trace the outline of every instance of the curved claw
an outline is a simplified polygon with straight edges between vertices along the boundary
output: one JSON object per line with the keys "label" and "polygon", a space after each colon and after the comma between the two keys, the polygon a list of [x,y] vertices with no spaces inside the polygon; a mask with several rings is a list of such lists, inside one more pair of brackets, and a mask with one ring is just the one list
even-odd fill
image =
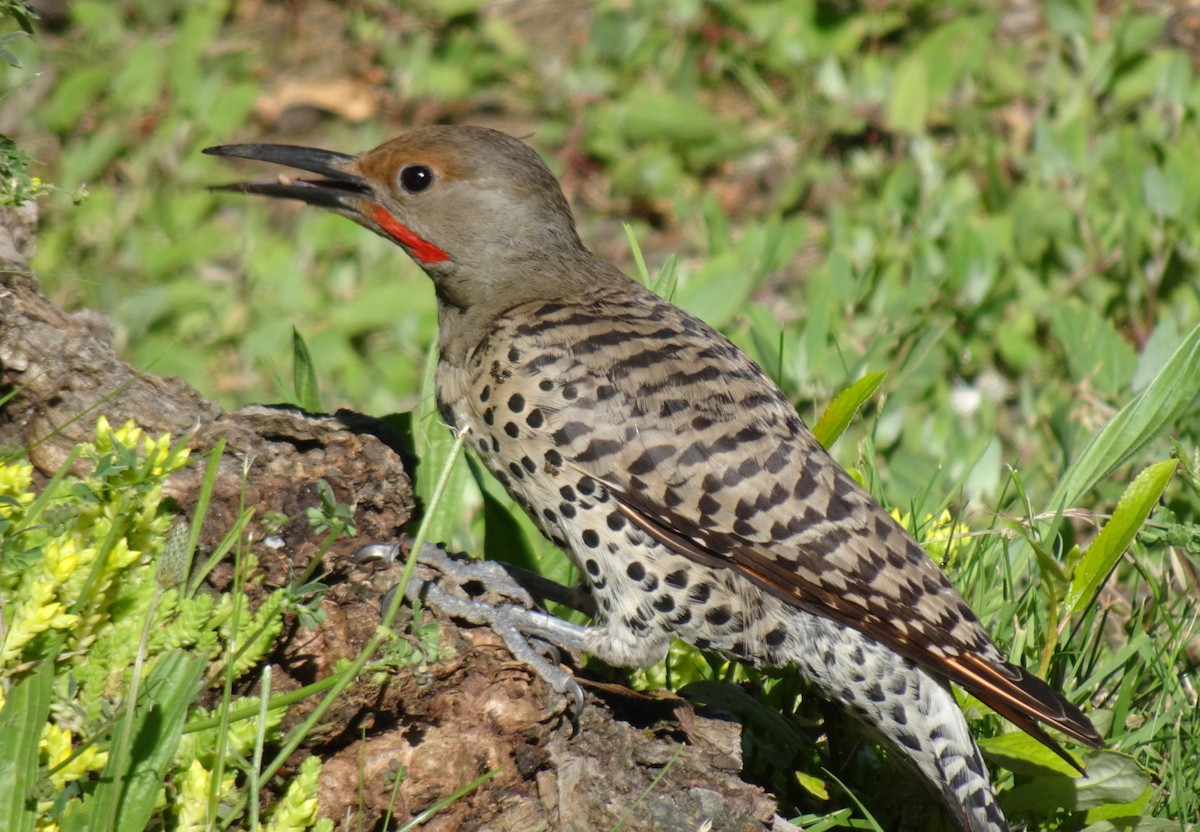
{"label": "curved claw", "polygon": [[[528,666],[555,691],[571,699],[570,718],[574,733],[578,733],[580,716],[585,704],[584,692],[571,673],[560,665],[561,649],[578,650],[583,648],[586,629],[536,609],[531,595],[506,565],[495,562],[452,557],[441,547],[426,543],[418,555],[418,563],[427,570],[421,574],[438,573],[431,579],[414,577],[404,593],[411,599],[416,598],[448,615],[476,624],[491,626],[502,639],[514,658]],[[402,546],[394,543],[375,543],[362,546],[352,558],[357,563],[376,561],[392,564],[402,557]],[[494,605],[446,587],[462,587],[470,582],[482,586],[484,593],[505,601]],[[382,609],[387,610],[398,587],[392,587],[382,599]]]}

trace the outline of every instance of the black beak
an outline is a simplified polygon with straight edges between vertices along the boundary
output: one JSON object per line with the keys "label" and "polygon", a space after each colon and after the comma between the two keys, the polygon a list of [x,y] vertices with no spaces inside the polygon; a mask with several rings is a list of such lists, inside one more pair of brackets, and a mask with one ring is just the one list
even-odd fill
{"label": "black beak", "polygon": [[254,181],[213,186],[211,190],[230,191],[258,194],[279,198],[299,200],[306,203],[335,210],[354,211],[354,199],[361,197],[371,198],[373,192],[368,181],[347,171],[346,167],[355,160],[354,156],[332,151],[298,146],[269,144],[241,144],[205,148],[202,152],[211,155],[259,160],[317,174],[324,178],[315,179],[293,178],[282,176],[274,180]]}

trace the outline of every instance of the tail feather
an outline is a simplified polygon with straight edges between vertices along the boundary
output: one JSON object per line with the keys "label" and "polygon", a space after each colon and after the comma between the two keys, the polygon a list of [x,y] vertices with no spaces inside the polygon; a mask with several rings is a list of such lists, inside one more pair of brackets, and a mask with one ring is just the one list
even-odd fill
{"label": "tail feather", "polygon": [[974,654],[966,654],[945,660],[949,674],[991,708],[1046,746],[1078,771],[1084,773],[1084,767],[1037,723],[1043,722],[1082,744],[1095,748],[1103,747],[1103,739],[1083,712],[1038,677],[1010,663],[995,664]]}

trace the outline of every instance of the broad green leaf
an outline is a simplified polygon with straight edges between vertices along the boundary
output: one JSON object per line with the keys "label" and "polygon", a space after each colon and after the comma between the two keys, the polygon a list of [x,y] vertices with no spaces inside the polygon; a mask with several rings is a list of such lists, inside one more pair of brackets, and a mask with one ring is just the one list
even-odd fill
{"label": "broad green leaf", "polygon": [[1075,808],[1090,809],[1113,803],[1128,803],[1138,800],[1151,785],[1149,779],[1142,771],[1136,760],[1124,754],[1104,750],[1089,753],[1087,761],[1087,777],[1075,781],[1077,792]]}
{"label": "broad green leaf", "polygon": [[824,411],[813,429],[813,434],[824,448],[829,448],[842,435],[860,409],[876,392],[886,377],[886,372],[873,372],[866,375],[838,394]]}
{"label": "broad green leaf", "polygon": [[145,682],[144,696],[131,705],[137,709],[134,721],[133,743],[123,761],[116,755],[111,755],[95,791],[64,819],[63,832],[78,828],[105,829],[114,800],[117,806],[114,829],[118,832],[142,832],[146,827],[163,787],[165,774],[174,761],[188,708],[193,704],[202,684],[207,661],[204,656],[175,650],[161,656],[150,671]]}
{"label": "broad green leaf", "polygon": [[[1098,821],[1111,819],[1126,822],[1139,816],[1145,811],[1154,792],[1153,788],[1148,786],[1136,800],[1120,803],[1106,803],[1089,810],[1087,814],[1087,821],[1094,824]],[[1179,830],[1177,826],[1172,831]]]}
{"label": "broad green leaf", "polygon": [[1176,470],[1178,463],[1172,459],[1156,463],[1143,470],[1125,490],[1112,516],[1089,546],[1073,573],[1066,599],[1067,606],[1076,613],[1086,607],[1105,578],[1133,540],[1138,530],[1154,508]]}
{"label": "broad green leaf", "polygon": [[293,383],[297,404],[303,409],[311,413],[318,413],[322,412],[314,365],[311,355],[303,338],[294,326],[292,330],[293,340]]}
{"label": "broad green leaf", "polygon": [[712,256],[699,268],[691,272],[678,286],[674,302],[710,325],[718,328],[724,325],[743,309],[754,286],[751,280],[747,279],[745,261],[735,250],[727,250],[719,254]]}
{"label": "broad green leaf", "polygon": [[631,92],[614,114],[625,137],[631,141],[645,141],[662,140],[683,144],[700,144],[715,140],[725,128],[720,119],[712,109],[674,92],[638,87]]}
{"label": "broad green leaf", "polygon": [[1183,183],[1176,179],[1167,177],[1159,166],[1149,166],[1144,170],[1142,179],[1143,199],[1147,208],[1160,219],[1175,219],[1180,215],[1183,199]]}
{"label": "broad green leaf", "polygon": [[32,671],[9,689],[4,707],[0,714],[0,781],[4,786],[0,791],[0,829],[16,832],[31,832],[34,828],[34,788],[38,781],[38,750],[49,712],[53,687],[55,662],[43,661]]}
{"label": "broad green leaf", "polygon": [[989,760],[1004,768],[1020,774],[1044,777],[1049,774],[1070,778],[1080,778],[1079,773],[1050,749],[1026,733],[1019,731],[1012,731],[993,737],[981,738],[977,743]]}
{"label": "broad green leaf", "polygon": [[1064,475],[1049,502],[1049,510],[1072,506],[1102,478],[1140,449],[1165,427],[1175,422],[1200,393],[1200,326],[1196,326],[1145,390],[1123,407],[1090,441]]}
{"label": "broad green leaf", "polygon": [[828,787],[825,781],[812,775],[798,770],[795,774],[796,779],[799,784],[805,791],[821,800],[829,800],[829,792]]}
{"label": "broad green leaf", "polygon": [[[1118,753],[1096,750],[1087,755],[1087,776],[1070,778],[1058,776],[1035,777],[1006,793],[1005,807],[1012,814],[1031,811],[1045,813],[1063,806],[1078,810],[1090,809],[1111,804],[1130,803],[1139,799],[1150,785],[1148,778],[1143,775],[1134,759]],[[981,747],[990,741],[980,741]]]}
{"label": "broad green leaf", "polygon": [[[461,453],[451,462],[450,457],[455,455],[455,437],[438,412],[436,404],[435,379],[438,361],[438,350],[431,347],[427,359],[414,431],[418,456],[420,460],[413,488],[421,501],[423,510],[428,511],[440,473],[447,464],[453,465],[442,499],[437,504],[434,515],[428,518],[428,539],[432,542],[465,545],[465,541],[458,539],[467,513],[465,509],[466,491],[471,479],[470,472]],[[468,447],[474,444],[473,439],[468,438]]]}
{"label": "broad green leaf", "polygon": [[905,134],[916,135],[924,132],[931,104],[929,71],[924,59],[916,55],[910,55],[902,61],[895,72],[887,112],[887,123],[892,129]]}
{"label": "broad green leaf", "polygon": [[1127,816],[1112,819],[1104,819],[1086,826],[1081,832],[1177,832],[1181,829],[1180,821],[1161,819],[1143,816]]}

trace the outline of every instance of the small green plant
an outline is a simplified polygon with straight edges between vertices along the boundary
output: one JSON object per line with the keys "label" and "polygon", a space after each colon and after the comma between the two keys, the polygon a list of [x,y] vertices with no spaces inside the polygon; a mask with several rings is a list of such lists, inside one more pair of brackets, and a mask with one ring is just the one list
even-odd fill
{"label": "small green plant", "polygon": [[46,192],[47,186],[38,178],[31,175],[29,171],[30,158],[8,137],[0,134],[0,207],[11,206],[18,206]]}
{"label": "small green plant", "polygon": [[37,18],[37,14],[22,0],[0,0],[0,19],[7,17],[15,21],[19,27],[19,31],[0,35],[0,59],[15,68],[20,68],[22,64],[15,54],[6,47],[17,39],[33,36],[33,20]]}
{"label": "small green plant", "polygon": [[[369,414],[404,411],[427,469],[453,458],[421,375],[426,347],[435,340],[436,312],[429,282],[392,247],[335,216],[220,206],[204,188],[225,176],[197,152],[207,144],[264,138],[356,150],[427,121],[496,123],[530,139],[564,181],[586,243],[648,280],[667,251],[679,256],[660,272],[658,289],[729,335],[769,372],[815,430],[847,431],[833,452],[922,536],[945,508],[968,528],[939,559],[1002,645],[1065,690],[1095,691],[1097,707],[1112,710],[1112,745],[1155,774],[1146,806],[1087,810],[1099,830],[1116,814],[1199,817],[1195,662],[1186,648],[1196,631],[1195,589],[1178,581],[1196,558],[1199,505],[1195,376],[1177,371],[1149,396],[1141,396],[1199,322],[1200,87],[1184,14],[1090,0],[1049,0],[1016,17],[1007,4],[977,0],[832,3],[813,0],[705,0],[670,6],[643,0],[554,6],[542,28],[523,5],[449,0],[297,5],[78,0],[36,46],[56,82],[0,95],[17,145],[47,164],[46,179],[93,191],[84,205],[44,198],[35,269],[56,301],[109,314],[126,361],[187,380],[228,406],[284,398],[319,405],[311,360],[294,351],[290,387],[286,356],[297,324],[321,364],[321,397]],[[447,498],[430,519],[430,537],[474,553],[511,558],[564,582],[572,568],[471,459],[453,464]],[[368,87],[379,110],[361,122],[336,110],[277,122],[257,106],[322,82],[295,74],[293,54],[326,54],[321,75]],[[758,743],[746,760],[779,764],[806,752],[797,725],[824,717],[775,681],[771,695],[728,703],[764,738],[786,737],[787,760]],[[816,752],[804,759],[809,779],[779,788],[817,829],[859,823],[859,811],[828,789]],[[1121,497],[1141,470],[1164,476],[1172,441],[1183,466],[1126,549],[1126,538],[1154,488]],[[694,652],[644,676],[647,684],[707,684],[725,671]],[[1020,808],[1066,791],[1023,773],[1000,784]],[[834,394],[886,372],[886,402],[862,388],[833,408]],[[989,747],[1004,723],[972,706],[970,715]],[[648,254],[625,256],[620,224],[631,221]],[[0,46],[31,65],[24,33],[12,32]],[[1114,426],[1082,464],[1084,443],[1106,422]],[[0,22],[26,10],[17,0],[0,0]],[[436,478],[425,474],[416,485],[427,506]],[[1141,406],[1113,423],[1111,414],[1140,396]],[[351,48],[323,50],[325,37],[342,38]],[[1107,512],[1121,515],[1096,545]],[[792,734],[766,715],[788,713]],[[1064,828],[1069,822],[1050,816],[1039,828]],[[274,530],[298,518],[262,518]],[[289,38],[258,36],[284,25]]]}
{"label": "small green plant", "polygon": [[[249,613],[242,593],[215,595],[189,590],[190,554],[186,526],[176,526],[162,495],[165,478],[185,465],[190,453],[165,435],[150,439],[131,423],[115,430],[101,417],[94,441],[77,447],[43,488],[34,488],[32,466],[21,458],[0,462],[0,607],[6,627],[0,645],[0,718],[9,729],[0,734],[0,773],[10,785],[0,806],[0,828],[58,830],[113,828],[141,829],[151,824],[201,829],[238,798],[254,745],[276,738],[283,708],[260,708],[257,698],[223,702],[217,723],[199,727],[207,714],[195,704],[202,690],[244,675],[259,663],[278,635],[289,596],[279,589]],[[274,811],[268,829],[300,829],[312,826],[318,760],[305,764]],[[252,558],[237,559],[243,577],[255,569]],[[243,711],[249,716],[232,720],[228,714]]]}

